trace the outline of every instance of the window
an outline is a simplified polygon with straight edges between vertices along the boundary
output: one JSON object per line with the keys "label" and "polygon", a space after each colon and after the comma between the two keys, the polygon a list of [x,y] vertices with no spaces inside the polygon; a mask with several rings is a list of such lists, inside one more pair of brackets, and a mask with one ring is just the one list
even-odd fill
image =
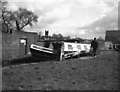
{"label": "window", "polygon": [[72,45],[68,45],[68,49],[70,50],[74,50],[73,49]]}
{"label": "window", "polygon": [[77,47],[80,51],[81,47],[80,44],[79,46],[78,44]]}
{"label": "window", "polygon": [[85,50],[87,50],[88,49],[86,45],[84,45]]}

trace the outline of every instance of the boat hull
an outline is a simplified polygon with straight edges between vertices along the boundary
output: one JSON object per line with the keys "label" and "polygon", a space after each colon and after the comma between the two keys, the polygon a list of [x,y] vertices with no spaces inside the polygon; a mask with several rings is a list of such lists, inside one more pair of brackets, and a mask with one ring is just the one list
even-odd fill
{"label": "boat hull", "polygon": [[41,51],[36,50],[32,48],[30,48],[30,49],[32,56],[41,60],[48,60],[59,59],[59,54],[55,53],[56,54],[52,53],[49,53]]}

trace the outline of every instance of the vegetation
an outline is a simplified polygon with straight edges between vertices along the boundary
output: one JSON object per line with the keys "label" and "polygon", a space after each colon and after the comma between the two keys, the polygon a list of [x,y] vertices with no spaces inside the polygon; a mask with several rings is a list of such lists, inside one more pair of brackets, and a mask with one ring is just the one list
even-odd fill
{"label": "vegetation", "polygon": [[52,37],[52,39],[63,40],[64,38],[62,34],[53,34]]}
{"label": "vegetation", "polygon": [[6,9],[8,2],[2,1],[0,1],[0,6],[1,4],[0,11],[3,13],[1,15],[3,16],[0,17],[2,21],[2,25],[3,29],[2,31],[8,33],[8,32],[12,33],[13,30],[22,31],[24,27],[28,26],[27,25],[31,26],[34,24],[32,23],[38,22],[38,16],[33,13],[33,12],[28,10],[24,8],[19,8],[19,9],[15,11],[11,11],[7,10],[7,7]]}

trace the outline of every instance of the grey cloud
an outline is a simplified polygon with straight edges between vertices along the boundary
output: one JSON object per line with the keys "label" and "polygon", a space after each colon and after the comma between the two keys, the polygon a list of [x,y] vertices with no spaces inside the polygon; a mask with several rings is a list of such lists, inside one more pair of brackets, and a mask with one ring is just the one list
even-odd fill
{"label": "grey cloud", "polygon": [[36,23],[38,24],[32,27],[27,28],[30,30],[39,30],[47,28],[49,28],[49,26],[57,22],[59,20],[56,18],[52,18],[48,19],[44,18],[39,21],[41,22]]}
{"label": "grey cloud", "polygon": [[105,2],[108,7],[115,7],[115,3],[118,3],[116,2]]}
{"label": "grey cloud", "polygon": [[91,24],[88,25],[83,27],[76,27],[77,32],[82,31],[80,30],[85,30],[85,33],[87,34],[83,35],[79,35],[82,37],[88,38],[92,38],[93,36],[96,37],[101,37],[99,36],[104,37],[105,37],[105,33],[107,29],[108,30],[117,29],[118,27],[118,7],[115,7],[113,10],[113,11],[107,13],[106,16],[104,16],[100,19],[97,20]]}
{"label": "grey cloud", "polygon": [[104,34],[106,30],[113,29],[118,27],[118,12],[117,8],[114,8],[113,11],[110,12],[106,14],[107,15],[102,18],[89,25],[82,28],[78,28],[81,29],[85,29],[90,30],[87,32],[97,34]]}
{"label": "grey cloud", "polygon": [[57,22],[59,20],[56,18],[52,18],[48,19],[44,19],[43,18],[42,23],[50,25],[51,24],[53,24]]}

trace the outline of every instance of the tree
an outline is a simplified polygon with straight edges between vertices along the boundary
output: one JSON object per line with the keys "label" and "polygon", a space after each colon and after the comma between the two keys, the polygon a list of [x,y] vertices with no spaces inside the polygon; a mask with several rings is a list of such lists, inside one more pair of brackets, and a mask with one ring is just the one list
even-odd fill
{"label": "tree", "polygon": [[21,31],[24,27],[28,25],[31,26],[32,26],[34,22],[38,22],[37,18],[38,20],[38,16],[33,13],[34,12],[28,11],[28,10],[23,8],[19,8],[17,12],[16,10],[13,14],[14,16],[14,20],[16,24],[16,29],[19,31]]}
{"label": "tree", "polygon": [[53,34],[52,37],[53,39],[58,40],[64,40],[64,38],[62,34]]}
{"label": "tree", "polygon": [[61,34],[59,34],[57,35],[59,40],[63,40],[63,35]]}
{"label": "tree", "polygon": [[20,8],[16,11],[12,12],[14,11],[8,11],[6,8],[7,2],[0,1],[1,7],[2,8],[0,8],[2,12],[2,17],[1,15],[2,20],[2,24],[5,28],[6,26],[6,31],[2,30],[7,33],[14,29],[18,31],[22,31],[24,27],[28,26],[27,25],[31,26],[34,24],[32,23],[38,22],[38,16],[33,13],[34,12],[28,11],[28,10],[24,8]]}
{"label": "tree", "polygon": [[57,39],[57,35],[55,33],[54,35],[53,33],[52,38],[56,40]]}
{"label": "tree", "polygon": [[44,32],[40,31],[38,33],[38,41],[40,41],[42,37],[43,33]]}
{"label": "tree", "polygon": [[70,40],[72,38],[69,36],[63,38],[66,40]]}
{"label": "tree", "polygon": [[3,27],[2,31],[4,32],[8,32],[9,28],[9,24],[10,25],[8,20],[10,19],[8,17],[10,12],[8,10],[7,12],[6,5],[9,3],[5,1],[0,1],[0,11],[1,15],[0,13],[1,17],[0,15],[0,21],[2,21],[1,24],[2,22],[2,27]]}
{"label": "tree", "polygon": [[6,5],[9,3],[6,1],[0,0],[0,18],[2,15],[1,14],[6,11]]}

